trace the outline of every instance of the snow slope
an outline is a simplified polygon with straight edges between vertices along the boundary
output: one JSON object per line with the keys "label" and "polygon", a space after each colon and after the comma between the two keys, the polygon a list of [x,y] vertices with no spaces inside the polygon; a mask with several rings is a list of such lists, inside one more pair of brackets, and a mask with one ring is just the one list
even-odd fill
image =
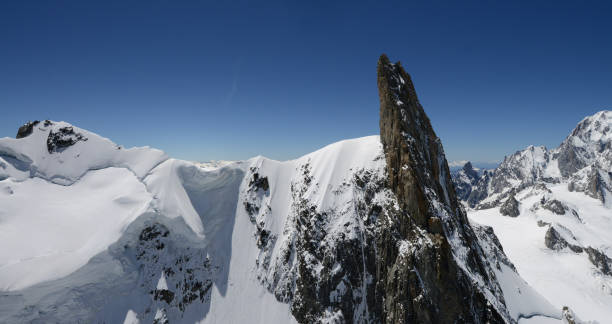
{"label": "snow slope", "polygon": [[[612,212],[595,199],[578,192],[569,192],[564,184],[550,185],[551,192],[534,190],[530,188],[520,192],[517,197],[520,203],[520,215],[515,218],[502,216],[497,208],[469,211],[468,216],[473,223],[483,224],[493,227],[508,257],[515,265],[520,275],[534,288],[554,305],[558,309],[564,306],[569,306],[584,319],[607,323],[612,316],[612,276],[605,275],[590,262],[587,253],[577,253],[567,248],[558,251],[552,250],[545,245],[546,232],[552,226],[569,229],[574,238],[573,242],[583,247],[592,247],[600,250],[608,255],[612,255]],[[533,208],[544,198],[549,200],[556,199],[577,212],[577,217],[571,211],[561,216],[543,208]]]}
{"label": "snow slope", "polygon": [[70,186],[57,185],[39,178],[33,178],[20,182],[9,180],[2,181],[0,185],[3,189],[0,195],[0,235],[3,247],[0,251],[0,290],[17,290],[40,282],[63,277],[83,266],[90,258],[106,249],[109,245],[118,240],[126,226],[143,213],[151,199],[144,186],[128,170],[117,168],[107,168],[87,173],[81,180]]}
{"label": "snow slope", "polygon": [[[137,217],[144,212],[152,198],[140,180],[156,165],[167,158],[160,150],[146,148],[122,149],[107,139],[63,122],[38,123],[30,135],[22,139],[4,138],[0,139],[0,182],[0,231],[3,247],[0,251],[0,290],[17,290],[44,281],[62,277],[81,267],[91,258],[119,239],[124,229]],[[68,127],[85,138],[60,152],[50,153],[47,145],[49,134]]]}

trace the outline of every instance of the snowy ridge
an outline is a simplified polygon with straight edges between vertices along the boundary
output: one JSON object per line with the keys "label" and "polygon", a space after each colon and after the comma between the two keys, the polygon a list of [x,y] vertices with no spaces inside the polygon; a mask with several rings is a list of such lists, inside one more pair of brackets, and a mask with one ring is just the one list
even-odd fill
{"label": "snowy ridge", "polygon": [[[295,160],[282,162],[259,157],[213,169],[202,168],[194,163],[166,158],[162,152],[150,149],[120,149],[110,141],[66,123],[51,122],[51,125],[34,127],[31,134],[19,139],[0,139],[0,146],[6,178],[0,181],[0,229],[3,247],[0,251],[0,322],[22,323],[40,320],[68,322],[215,323],[221,322],[282,323],[318,321],[325,322],[373,322],[372,311],[366,301],[375,271],[370,260],[375,257],[371,239],[376,231],[378,221],[393,222],[397,202],[392,192],[385,188],[385,161],[379,137],[373,136],[339,142]],[[514,319],[531,314],[556,314],[546,301],[529,289],[513,270],[510,261],[501,261],[504,265],[496,270],[509,312]],[[50,133],[68,127],[85,138],[50,154],[46,143]],[[478,237],[491,260],[503,259],[503,253],[489,243],[491,236]],[[311,313],[309,294],[315,286],[319,297],[320,312]],[[428,236],[424,234],[420,242],[401,242],[400,252],[427,243]],[[529,296],[531,309],[526,307],[513,289],[518,284],[521,296]],[[37,196],[37,204],[27,203]]]}
{"label": "snowy ridge", "polygon": [[[582,166],[594,165],[601,169],[608,170],[612,170],[612,111],[605,110],[597,113],[591,116],[585,117],[577,126],[556,151],[555,154],[561,155],[560,158],[569,150],[573,151],[571,154],[575,154],[579,164],[575,168],[577,171]],[[574,170],[570,167],[561,169],[563,176],[567,176]]]}
{"label": "snowy ridge", "polygon": [[[0,138],[0,179],[10,177],[16,180],[22,180],[31,177],[39,177],[57,184],[69,185],[75,182],[88,171],[112,167],[125,168],[132,172],[141,180],[151,169],[168,158],[164,152],[146,147],[125,149],[98,135],[63,122],[56,122],[46,121],[37,123],[33,126],[32,133],[25,137],[17,139],[5,138]],[[80,136],[82,140],[77,140],[72,144],[67,143],[65,139],[60,143],[60,147],[50,148],[53,139],[59,140],[53,134],[61,134],[71,132],[76,136]]]}

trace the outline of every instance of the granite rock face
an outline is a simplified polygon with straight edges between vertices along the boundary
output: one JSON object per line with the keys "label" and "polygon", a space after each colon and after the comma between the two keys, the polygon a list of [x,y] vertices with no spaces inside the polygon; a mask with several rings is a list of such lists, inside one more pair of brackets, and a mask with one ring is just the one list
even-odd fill
{"label": "granite rock face", "polygon": [[[378,84],[380,100],[380,122],[381,138],[387,163],[388,185],[395,194],[400,208],[396,222],[381,225],[377,243],[378,256],[376,267],[378,273],[376,298],[381,300],[385,323],[503,323],[507,316],[503,307],[503,296],[494,308],[481,289],[475,285],[462,266],[481,279],[486,289],[499,293],[499,287],[495,279],[490,277],[487,263],[475,234],[468,222],[465,212],[458,202],[440,139],[436,135],[427,116],[418,100],[412,81],[399,62],[394,64],[383,54],[378,63]],[[467,253],[464,259],[454,256],[453,249],[466,248]],[[410,248],[400,249],[401,242],[408,242]]]}

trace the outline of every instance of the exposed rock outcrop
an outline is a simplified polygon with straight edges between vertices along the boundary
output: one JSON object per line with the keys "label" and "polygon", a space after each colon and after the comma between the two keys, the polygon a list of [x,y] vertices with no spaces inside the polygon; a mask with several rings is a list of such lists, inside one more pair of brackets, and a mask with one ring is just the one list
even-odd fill
{"label": "exposed rock outcrop", "polygon": [[501,205],[500,209],[500,213],[503,215],[511,217],[517,217],[520,215],[519,204],[514,195],[510,195],[506,201]]}
{"label": "exposed rock outcrop", "polygon": [[574,252],[579,253],[583,252],[583,248],[575,244],[570,243],[556,230],[554,226],[550,226],[545,235],[545,244],[549,249],[558,251],[563,249],[567,247]]}
{"label": "exposed rock outcrop", "polygon": [[[384,160],[379,169],[365,169],[351,170],[350,177],[329,194],[340,195],[347,191],[351,193],[350,211],[320,208],[320,203],[309,198],[311,193],[330,188],[320,188],[309,159],[297,167],[297,178],[292,179],[290,189],[290,215],[282,233],[268,233],[270,215],[274,212],[268,204],[275,180],[267,180],[265,168],[252,167],[247,175],[248,185],[245,189],[244,209],[254,227],[255,240],[260,252],[256,262],[257,278],[279,301],[289,303],[294,317],[301,323],[331,322],[350,323],[512,323],[493,266],[501,262],[514,269],[505,256],[492,229],[480,229],[481,241],[468,222],[465,212],[457,199],[442,146],[418,100],[411,80],[399,63],[393,64],[383,54],[378,63],[378,83],[380,102],[381,155],[374,157],[374,161]],[[479,242],[487,242],[495,261],[489,260]],[[332,224],[339,219],[343,220],[340,228]]]}
{"label": "exposed rock outcrop", "polygon": [[75,144],[80,141],[87,141],[87,138],[81,134],[74,131],[73,127],[62,127],[55,132],[50,130],[47,140],[47,148],[49,153],[60,152],[69,147]]}
{"label": "exposed rock outcrop", "polygon": [[605,275],[612,275],[612,258],[610,258],[602,252],[598,250],[588,246],[585,250],[588,256],[589,260],[594,265]]}
{"label": "exposed rock outcrop", "polygon": [[562,323],[565,324],[577,324],[576,317],[571,309],[568,308],[570,307],[564,306],[562,309]]}
{"label": "exposed rock outcrop", "polygon": [[546,202],[542,205],[543,208],[548,210],[558,215],[564,215],[567,209],[568,209],[564,204],[559,201],[555,199],[553,199]]}
{"label": "exposed rock outcrop", "polygon": [[23,138],[28,136],[33,132],[33,128],[40,123],[38,120],[36,120],[32,122],[28,122],[20,127],[18,130],[16,137],[18,139]]}

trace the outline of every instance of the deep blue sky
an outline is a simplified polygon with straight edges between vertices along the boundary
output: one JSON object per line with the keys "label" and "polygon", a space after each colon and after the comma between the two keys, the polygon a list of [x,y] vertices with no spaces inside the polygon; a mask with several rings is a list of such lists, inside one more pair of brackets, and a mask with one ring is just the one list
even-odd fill
{"label": "deep blue sky", "polygon": [[582,117],[612,106],[612,5],[594,1],[530,1],[522,3],[511,1],[448,1],[330,3],[321,1],[283,2],[260,4],[248,2],[116,1],[1,1],[0,12],[0,136],[13,136],[20,124],[33,119],[64,120],[93,131],[126,146],[150,145],[164,150],[172,156],[189,160],[242,159],[260,154],[277,159],[294,158],[341,139],[378,134],[378,97],[376,85],[376,63],[380,53],[387,53],[392,60],[400,60],[413,79],[421,101],[445,147],[448,160],[493,161],[533,143],[556,147]]}

